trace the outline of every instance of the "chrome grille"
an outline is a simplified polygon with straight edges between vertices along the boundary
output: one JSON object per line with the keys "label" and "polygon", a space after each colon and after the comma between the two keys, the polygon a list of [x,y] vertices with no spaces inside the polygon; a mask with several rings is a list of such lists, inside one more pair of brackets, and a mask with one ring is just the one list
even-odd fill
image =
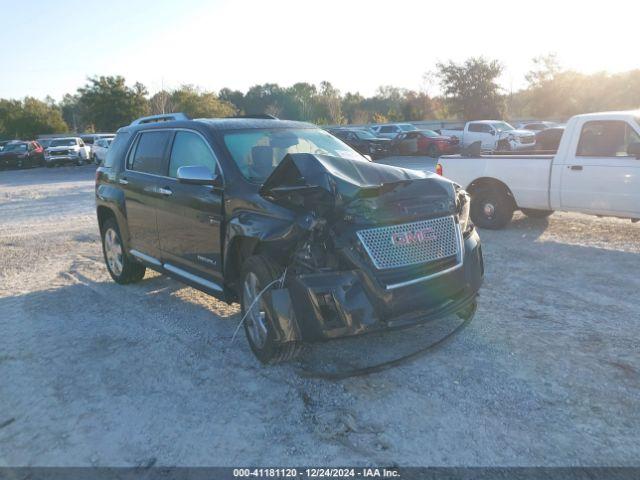
{"label": "chrome grille", "polygon": [[376,269],[388,269],[430,262],[458,255],[460,250],[458,229],[454,216],[446,216],[433,219],[398,225],[381,227],[358,231],[357,235],[372,261]]}

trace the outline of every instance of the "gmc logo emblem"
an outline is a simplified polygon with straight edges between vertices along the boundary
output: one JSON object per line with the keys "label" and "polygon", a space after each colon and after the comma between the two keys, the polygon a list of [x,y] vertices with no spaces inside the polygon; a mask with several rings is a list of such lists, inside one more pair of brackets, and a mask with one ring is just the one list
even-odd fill
{"label": "gmc logo emblem", "polygon": [[428,242],[435,240],[436,236],[432,228],[428,227],[419,230],[402,232],[395,233],[391,235],[391,243],[395,246],[410,245]]}

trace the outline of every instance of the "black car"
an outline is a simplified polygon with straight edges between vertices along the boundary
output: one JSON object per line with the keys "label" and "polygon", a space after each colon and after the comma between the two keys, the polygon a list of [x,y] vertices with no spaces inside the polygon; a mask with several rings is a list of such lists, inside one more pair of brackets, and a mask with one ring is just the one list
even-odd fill
{"label": "black car", "polygon": [[381,158],[388,155],[391,139],[377,137],[370,132],[365,130],[345,129],[330,129],[330,133],[343,141],[355,150],[364,155],[370,155],[372,159]]}
{"label": "black car", "polygon": [[36,141],[12,141],[5,144],[0,154],[0,168],[30,168],[44,165],[44,150]]}
{"label": "black car", "polygon": [[535,146],[536,150],[545,151],[557,151],[559,146],[562,135],[564,133],[565,127],[555,127],[540,131],[536,133],[536,142]]}
{"label": "black car", "polygon": [[262,118],[190,119],[180,113],[143,118],[119,130],[96,176],[96,205],[105,261],[112,279],[122,284],[140,281],[149,267],[228,302],[240,301],[244,328],[252,351],[264,363],[288,360],[298,353],[301,343],[409,326],[454,313],[469,319],[475,311],[476,297],[483,279],[483,264],[479,236],[469,220],[469,197],[459,186],[437,175],[373,163],[325,131],[307,123]]}

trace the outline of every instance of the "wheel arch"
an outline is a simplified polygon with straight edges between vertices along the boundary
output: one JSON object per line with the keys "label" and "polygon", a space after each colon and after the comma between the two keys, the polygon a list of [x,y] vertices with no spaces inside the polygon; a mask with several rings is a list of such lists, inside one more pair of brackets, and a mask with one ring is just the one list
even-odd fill
{"label": "wheel arch", "polygon": [[237,286],[240,279],[242,268],[244,261],[258,251],[259,239],[241,235],[235,235],[229,242],[225,249],[223,269],[224,281],[225,285],[234,295],[238,295]]}
{"label": "wheel arch", "polygon": [[514,209],[518,208],[517,204],[517,200],[515,196],[509,187],[503,182],[495,178],[491,177],[481,177],[475,180],[474,180],[466,187],[466,191],[470,194],[473,199],[473,193],[482,188],[488,188],[499,191],[503,192],[512,202]]}

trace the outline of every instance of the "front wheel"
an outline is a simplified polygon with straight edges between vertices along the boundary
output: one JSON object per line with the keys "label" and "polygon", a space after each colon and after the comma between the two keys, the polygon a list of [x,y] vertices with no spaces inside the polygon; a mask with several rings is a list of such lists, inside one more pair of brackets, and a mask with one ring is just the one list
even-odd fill
{"label": "front wheel", "polygon": [[470,215],[474,224],[481,228],[492,229],[501,229],[509,223],[513,215],[514,209],[512,198],[505,192],[496,188],[480,188],[471,194],[471,200]]}
{"label": "front wheel", "polygon": [[527,217],[541,219],[541,218],[545,218],[549,216],[555,212],[552,210],[529,209],[522,208],[521,210],[523,214],[525,214]]}
{"label": "front wheel", "polygon": [[279,343],[276,338],[276,334],[273,326],[274,318],[270,289],[260,294],[265,287],[281,276],[283,270],[268,257],[261,255],[249,257],[244,263],[242,275],[241,312],[244,323],[245,333],[250,347],[255,356],[264,364],[272,364],[287,361],[296,357],[301,349],[301,344],[297,342]]}
{"label": "front wheel", "polygon": [[124,284],[133,283],[139,281],[144,277],[146,269],[145,266],[139,263],[129,256],[125,252],[117,222],[112,218],[105,221],[102,227],[102,239],[104,259],[109,273],[113,280],[120,284]]}

